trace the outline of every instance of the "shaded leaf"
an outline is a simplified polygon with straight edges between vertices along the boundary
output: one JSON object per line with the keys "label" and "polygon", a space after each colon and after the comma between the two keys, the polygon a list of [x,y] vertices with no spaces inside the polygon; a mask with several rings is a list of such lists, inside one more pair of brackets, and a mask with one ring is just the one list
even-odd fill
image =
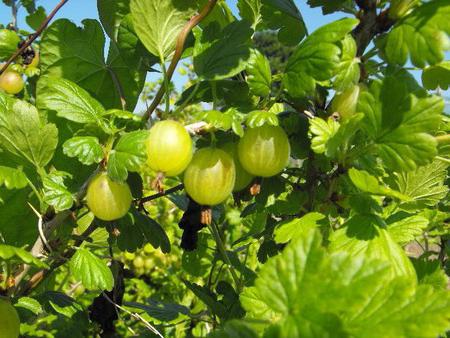
{"label": "shaded leaf", "polygon": [[247,61],[250,56],[250,40],[252,33],[252,29],[247,21],[235,21],[225,27],[222,31],[218,31],[215,25],[211,24],[203,31],[199,30],[195,30],[196,43],[194,49],[194,67],[195,71],[201,79],[208,80],[218,80],[227,78],[235,75],[245,69]]}

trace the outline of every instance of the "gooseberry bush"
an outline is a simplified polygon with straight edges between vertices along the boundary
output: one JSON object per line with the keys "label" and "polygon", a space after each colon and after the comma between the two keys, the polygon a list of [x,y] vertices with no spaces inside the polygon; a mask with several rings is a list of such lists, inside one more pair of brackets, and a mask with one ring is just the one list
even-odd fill
{"label": "gooseberry bush", "polygon": [[[449,262],[450,206],[448,199],[448,169],[450,165],[450,125],[443,96],[450,83],[450,4],[448,0],[312,0],[295,2],[291,0],[97,0],[99,20],[85,19],[79,26],[67,19],[54,17],[61,7],[74,0],[61,0],[54,9],[41,7],[33,0],[4,0],[0,10],[11,10],[11,21],[0,26],[0,282],[0,337],[351,337],[379,338],[446,337],[450,328]],[[308,6],[339,19],[312,31],[304,14]],[[182,72],[186,81],[181,91],[173,83],[174,71]],[[22,13],[33,33],[18,25],[17,14]],[[159,80],[145,84],[148,73]]]}

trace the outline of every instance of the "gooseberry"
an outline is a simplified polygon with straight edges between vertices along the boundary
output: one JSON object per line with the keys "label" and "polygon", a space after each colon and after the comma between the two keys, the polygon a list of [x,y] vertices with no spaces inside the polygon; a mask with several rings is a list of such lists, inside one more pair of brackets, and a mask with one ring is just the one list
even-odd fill
{"label": "gooseberry", "polygon": [[359,95],[360,89],[359,85],[355,85],[340,93],[337,93],[333,99],[331,104],[331,108],[332,112],[338,112],[340,116],[343,120],[348,118],[354,114],[355,114]]}
{"label": "gooseberry", "polygon": [[6,300],[0,299],[0,338],[15,338],[19,337],[20,329],[20,320],[16,310],[13,305]]}
{"label": "gooseberry", "polygon": [[102,173],[93,178],[88,187],[86,196],[87,200],[87,205],[94,215],[98,218],[105,221],[111,221],[122,217],[127,214],[132,202],[132,195],[128,184],[121,182],[114,182],[108,177],[106,173]]}
{"label": "gooseberry", "polygon": [[276,175],[284,169],[289,159],[290,153],[290,147],[288,137],[282,128],[278,126],[266,125],[248,129],[239,142],[238,147],[238,153],[240,162],[245,170],[251,174],[262,177],[270,177]]}
{"label": "gooseberry", "polygon": [[184,182],[185,190],[192,199],[201,205],[210,206],[219,204],[225,200],[231,193],[234,186],[236,173],[233,159],[223,150],[216,148],[204,148],[199,150],[195,153],[191,162],[187,168],[184,175]]}
{"label": "gooseberry", "polygon": [[239,160],[238,155],[237,143],[228,142],[221,148],[225,151],[233,158],[235,166],[236,174],[235,184],[233,190],[234,191],[241,191],[250,184],[254,176],[246,171],[242,166]]}
{"label": "gooseberry", "polygon": [[1,89],[7,93],[13,95],[17,94],[23,90],[24,86],[24,81],[19,73],[15,71],[10,70],[6,70],[3,74],[0,75],[0,89]]}
{"label": "gooseberry", "polygon": [[134,268],[139,269],[144,267],[144,260],[141,256],[137,256],[133,261],[133,264]]}
{"label": "gooseberry", "polygon": [[147,149],[148,165],[153,170],[162,173],[166,176],[175,176],[183,172],[186,168],[191,160],[193,147],[191,137],[182,124],[176,121],[171,120],[159,121],[150,129],[150,133],[146,143]]}

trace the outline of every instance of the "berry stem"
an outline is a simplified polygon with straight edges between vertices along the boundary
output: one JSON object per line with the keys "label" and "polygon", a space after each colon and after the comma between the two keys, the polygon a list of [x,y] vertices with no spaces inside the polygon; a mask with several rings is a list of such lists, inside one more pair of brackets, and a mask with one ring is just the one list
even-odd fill
{"label": "berry stem", "polygon": [[209,226],[210,229],[217,246],[218,250],[222,256],[222,257],[224,261],[229,267],[232,277],[236,285],[236,288],[238,292],[239,292],[241,288],[240,281],[234,268],[226,252],[226,250],[223,242],[220,236],[218,228],[215,222],[213,221]]}

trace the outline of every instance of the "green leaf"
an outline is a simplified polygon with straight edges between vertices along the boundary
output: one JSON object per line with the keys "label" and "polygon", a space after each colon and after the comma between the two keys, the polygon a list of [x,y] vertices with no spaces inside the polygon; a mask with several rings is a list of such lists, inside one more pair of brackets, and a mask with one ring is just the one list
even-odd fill
{"label": "green leaf", "polygon": [[148,299],[146,304],[142,304],[134,302],[128,302],[124,304],[128,307],[137,308],[145,311],[150,317],[155,318],[161,321],[165,322],[169,322],[181,317],[182,318],[186,318],[186,316],[190,314],[189,308],[185,306],[179,304],[173,303],[166,303],[152,299]]}
{"label": "green leaf", "polygon": [[53,291],[47,291],[38,297],[41,304],[44,304],[46,311],[52,313],[60,314],[68,318],[72,318],[78,313],[84,311],[83,307],[79,304],[71,297],[61,292]]}
{"label": "green leaf", "polygon": [[382,185],[375,176],[370,175],[367,171],[359,170],[355,168],[351,168],[348,172],[349,177],[355,186],[359,189],[365,192],[376,195],[389,196],[403,200],[409,200],[409,197],[400,193],[400,192],[393,190],[388,187]]}
{"label": "green leaf", "polygon": [[278,119],[277,114],[273,113],[269,111],[264,111],[256,110],[258,111],[253,111],[248,114],[247,113],[246,121],[246,125],[251,128],[259,127],[265,124],[276,126],[278,126],[279,122]]}
{"label": "green leaf", "polygon": [[105,31],[111,39],[115,40],[116,38],[118,29],[124,16],[130,12],[130,0],[97,0],[97,5],[99,17],[103,27]]}
{"label": "green leaf", "polygon": [[58,142],[58,130],[54,124],[44,123],[35,107],[26,102],[10,98],[0,92],[0,147],[19,158],[23,158],[37,167],[42,167],[49,163],[52,158]]}
{"label": "green leaf", "polygon": [[123,134],[113,149],[110,153],[107,166],[108,174],[112,179],[120,181],[126,181],[129,172],[135,172],[139,171],[146,160],[147,156],[146,154],[145,141],[148,136],[148,131],[144,130],[139,130],[129,133]]}
{"label": "green leaf", "polygon": [[194,283],[190,283],[189,281],[184,281],[184,283],[188,289],[190,289],[203,303],[207,305],[210,310],[215,314],[221,318],[226,317],[227,311],[226,307],[222,303],[217,300],[217,296],[210,290],[206,286],[203,287],[199,285]]}
{"label": "green leaf", "polygon": [[[107,57],[105,61],[105,37],[99,21],[89,19],[83,20],[83,27],[78,27],[67,19],[60,19],[52,23],[45,31],[40,46],[42,75],[53,77],[61,77],[74,82],[87,91],[106,108],[122,108],[121,100],[118,87],[119,83],[126,103],[126,109],[133,110],[137,102],[145,81],[145,71],[137,64],[130,66],[119,52],[115,43],[111,41]],[[39,106],[39,97],[41,93],[45,93],[46,89],[37,87],[37,101]]]}
{"label": "green leaf", "polygon": [[[27,202],[37,206],[39,202],[31,194],[31,189],[27,187],[19,190],[14,190],[0,189],[0,234],[8,244],[16,246],[32,245],[38,235],[37,227],[38,219],[32,210],[27,204]],[[11,224],[20,224],[20,226],[11,226]]]}
{"label": "green leaf", "polygon": [[73,204],[74,200],[74,196],[68,190],[64,183],[64,173],[54,171],[42,178],[44,191],[43,196],[44,202],[54,207],[56,212],[69,209]]}
{"label": "green leaf", "polygon": [[23,172],[21,168],[13,168],[4,166],[0,166],[0,186],[4,185],[8,189],[19,189],[23,188],[28,185],[28,181],[26,176],[24,172]]}
{"label": "green leaf", "polygon": [[364,215],[356,215],[352,217],[339,229],[330,235],[330,252],[346,252],[356,257],[359,256],[366,257],[370,259],[376,259],[391,263],[391,274],[399,276],[410,276],[413,280],[416,278],[412,264],[402,248],[394,240],[389,233],[383,226],[377,216],[368,214]]}
{"label": "green leaf", "polygon": [[239,320],[231,320],[227,321],[223,327],[217,330],[211,332],[207,337],[210,338],[254,338],[261,337],[252,329],[251,325],[250,325],[243,321]]}
{"label": "green leaf", "polygon": [[139,248],[143,247],[144,243],[149,243],[156,249],[160,248],[163,253],[169,253],[171,248],[169,239],[164,229],[156,221],[133,208],[128,214],[116,222],[115,226],[117,227],[120,233],[118,236],[110,237],[110,239],[117,240],[117,246],[123,251],[134,252]]}
{"label": "green leaf", "polygon": [[243,115],[233,108],[231,108],[223,113],[216,110],[206,111],[199,114],[199,119],[206,122],[216,129],[227,131],[232,129],[235,134],[242,137],[244,132],[241,124],[243,121]]}
{"label": "green leaf", "polygon": [[357,55],[357,47],[356,42],[351,35],[347,35],[342,41],[342,51],[341,60],[337,72],[336,76],[333,83],[333,86],[336,91],[343,91],[359,83],[360,75],[360,67],[359,65],[360,61]]}
{"label": "green leaf", "polygon": [[299,218],[296,218],[292,220],[283,222],[278,225],[277,226],[274,232],[275,240],[278,243],[285,243],[290,241],[298,237],[304,232],[318,227],[318,222],[326,217],[322,214],[317,212],[311,212]]}
{"label": "green leaf", "polygon": [[287,45],[293,46],[298,44],[306,34],[307,30],[301,14],[293,0],[261,0],[262,5],[261,12],[263,18],[262,22],[265,28],[278,31],[277,37],[279,41]]}
{"label": "green leaf", "polygon": [[402,208],[408,210],[420,210],[426,207],[435,206],[441,200],[445,198],[449,189],[445,182],[447,175],[447,169],[449,165],[446,162],[438,160],[434,160],[430,165],[420,167],[414,171],[409,172],[395,173],[395,181],[396,189],[405,195],[409,197],[410,201],[407,201],[401,205]]}
{"label": "green leaf", "polygon": [[121,20],[119,29],[117,35],[117,45],[124,60],[131,67],[136,67],[136,65],[142,65],[137,69],[142,69],[151,70],[151,66],[158,62],[158,58],[154,55],[150,54],[139,39],[134,29],[131,14],[128,14]]}
{"label": "green leaf", "polygon": [[194,51],[194,68],[199,77],[204,80],[219,80],[234,76],[245,69],[250,53],[250,39],[253,32],[247,21],[235,21],[225,27],[222,31],[218,31],[216,24],[210,24],[203,31],[196,29],[194,33],[196,40]]}
{"label": "green leaf", "polygon": [[449,89],[450,83],[450,61],[444,61],[440,63],[432,66],[430,66],[425,68],[422,73],[422,82],[425,88],[430,90],[439,88],[445,90]]}
{"label": "green leaf", "polygon": [[270,94],[272,81],[271,72],[269,61],[265,56],[256,49],[252,49],[250,58],[248,62],[247,71],[247,81],[249,85],[250,91],[252,94],[260,96],[267,96]]}
{"label": "green leaf", "polygon": [[332,117],[329,117],[326,122],[324,119],[317,117],[309,120],[310,125],[309,130],[313,137],[311,141],[311,149],[315,152],[320,154],[327,152],[327,144],[332,137],[336,134],[340,126],[338,122]]}
{"label": "green leaf", "polygon": [[394,219],[391,223],[388,219],[387,230],[390,235],[392,239],[401,245],[405,245],[422,235],[429,223],[428,219],[422,216],[417,215],[413,215],[402,218],[398,220]]}
{"label": "green leaf", "polygon": [[111,291],[114,285],[114,281],[113,274],[104,261],[99,258],[85,248],[78,248],[76,252],[69,262],[69,266],[74,278],[75,278],[81,281],[84,287],[90,290],[104,290]]}
{"label": "green leaf", "polygon": [[38,300],[28,297],[22,297],[16,302],[15,307],[23,308],[28,310],[32,312],[33,314],[38,315],[42,313],[43,311],[42,307]]}
{"label": "green leaf", "polygon": [[7,59],[17,50],[20,39],[17,33],[14,31],[7,29],[0,29],[0,60],[5,60]]}
{"label": "green leaf", "polygon": [[194,13],[191,2],[187,1],[179,0],[130,0],[130,8],[134,27],[139,38],[147,49],[154,55],[159,57],[162,62],[166,61],[175,49],[176,40],[178,35],[192,14]]}
{"label": "green leaf", "polygon": [[357,110],[363,112],[365,116],[363,127],[367,135],[375,143],[376,153],[382,159],[389,170],[407,171],[414,170],[421,165],[429,164],[437,152],[435,138],[429,133],[434,133],[438,127],[441,113],[444,107],[442,98],[435,96],[427,96],[421,91],[413,91],[408,82],[408,78],[404,76],[388,76],[382,81],[374,81],[370,86],[369,90],[360,92]]}
{"label": "green leaf", "polygon": [[445,310],[450,304],[449,292],[442,291],[434,291],[431,287],[425,286],[416,287],[413,277],[397,277],[389,273],[389,264],[363,257],[356,257],[346,252],[330,254],[321,246],[321,238],[318,231],[310,229],[289,244],[280,255],[271,259],[262,267],[253,287],[245,288],[240,297],[243,306],[247,311],[247,318],[265,319],[276,326],[266,330],[267,337],[398,337],[402,338],[415,337],[433,338],[441,334],[448,328],[449,322]]}
{"label": "green leaf", "polygon": [[252,23],[252,29],[255,30],[258,25],[262,20],[261,10],[262,4],[262,0],[238,0],[237,5],[239,12],[240,17]]}
{"label": "green leaf", "polygon": [[21,248],[16,247],[9,245],[4,244],[0,244],[0,258],[6,261],[10,261],[16,264],[21,263],[19,264],[25,263],[34,266],[38,268],[48,268],[47,264],[35,257],[30,253]]}
{"label": "green leaf", "polygon": [[419,68],[424,68],[427,64],[434,65],[444,60],[445,55],[444,51],[449,49],[450,41],[448,36],[450,33],[450,5],[447,0],[435,0],[437,1],[426,2],[412,11],[412,13],[400,20],[388,34],[385,41],[381,42],[384,49],[384,54],[388,62],[403,65],[407,62],[408,56],[410,57],[412,63]]}
{"label": "green leaf", "polygon": [[438,259],[430,260],[425,257],[421,257],[416,259],[412,259],[413,264],[416,270],[417,275],[419,284],[425,284],[430,285],[437,290],[446,290],[448,285],[448,278]]}
{"label": "green leaf", "polygon": [[337,158],[342,164],[348,151],[352,149],[352,141],[355,135],[360,130],[361,126],[361,120],[363,119],[364,115],[360,113],[357,113],[342,120],[337,131],[328,140],[326,146],[326,150],[325,154],[329,157],[333,158]]}
{"label": "green leaf", "polygon": [[28,25],[35,30],[37,30],[45,19],[46,19],[47,15],[44,7],[40,6],[34,12],[28,15],[25,19]]}
{"label": "green leaf", "polygon": [[294,97],[303,97],[312,95],[315,90],[317,82],[329,80],[334,77],[339,69],[342,55],[342,47],[340,43],[345,37],[356,25],[358,21],[354,19],[347,18],[331,23],[320,28],[305,39],[296,49],[293,54],[289,59],[283,79],[283,83],[289,94]]}
{"label": "green leaf", "polygon": [[324,15],[328,14],[348,8],[352,8],[354,5],[352,0],[335,0],[331,1],[327,0],[308,0],[307,2],[309,6],[313,8],[318,7],[322,7],[322,12]]}
{"label": "green leaf", "polygon": [[102,119],[106,112],[102,105],[96,100],[90,96],[88,92],[73,82],[62,78],[49,78],[46,90],[40,94],[40,104],[47,109],[56,111],[58,116],[77,123],[86,123],[95,124],[101,127],[105,128],[105,121]]}
{"label": "green leaf", "polygon": [[90,165],[94,163],[99,163],[102,159],[104,155],[102,146],[101,146],[97,137],[91,136],[79,136],[77,137],[73,137],[65,141],[63,145],[63,150],[64,154],[70,157],[75,157],[82,163],[86,165]]}

